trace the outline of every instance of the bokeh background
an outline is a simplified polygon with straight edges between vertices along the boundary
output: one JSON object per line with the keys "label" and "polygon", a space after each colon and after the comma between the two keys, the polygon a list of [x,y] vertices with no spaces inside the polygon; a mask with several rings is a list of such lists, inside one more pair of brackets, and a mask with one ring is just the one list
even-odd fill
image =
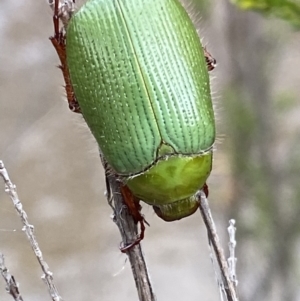
{"label": "bokeh background", "polygon": [[[238,290],[241,301],[276,300],[294,301],[300,300],[300,146],[300,32],[287,13],[284,20],[277,16],[242,10],[226,0],[195,1],[189,6],[204,43],[218,62],[217,68],[211,73],[217,117],[218,139],[213,171],[208,183],[210,187],[210,203],[224,247],[227,251],[228,236],[226,230],[230,217],[237,220]],[[53,32],[51,11],[45,0],[0,0],[0,158],[4,161],[30,219],[44,255],[49,265],[60,293],[67,300],[138,300],[129,264],[118,249],[121,239],[116,226],[111,219],[111,211],[104,196],[104,178],[95,143],[81,117],[70,112],[65,101],[62,74],[56,67],[58,59],[48,38]],[[210,261],[205,228],[199,213],[178,222],[166,223],[155,216],[151,207],[143,204],[143,212],[151,226],[142,245],[158,300],[219,300],[218,291],[212,266]],[[21,230],[22,226],[0,180],[0,251],[4,253],[7,266],[20,284],[20,289],[25,300],[50,300],[45,286],[40,278],[42,273],[26,238]],[[0,301],[7,301],[12,299],[5,291],[4,281],[0,280]]]}

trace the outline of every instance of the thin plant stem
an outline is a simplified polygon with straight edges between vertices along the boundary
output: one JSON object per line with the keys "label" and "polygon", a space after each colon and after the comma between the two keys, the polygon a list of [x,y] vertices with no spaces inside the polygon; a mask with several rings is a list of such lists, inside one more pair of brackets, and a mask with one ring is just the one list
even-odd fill
{"label": "thin plant stem", "polygon": [[[108,201],[114,212],[113,219],[119,229],[122,239],[122,246],[127,246],[136,240],[138,236],[137,230],[137,226],[133,218],[124,203],[120,188],[121,183],[108,169],[102,158],[103,165],[105,166],[107,192],[106,194]],[[138,244],[126,251],[126,253],[130,262],[133,275],[136,287],[140,301],[154,301],[156,300],[150,280],[150,278],[140,244]]]}
{"label": "thin plant stem", "polygon": [[235,234],[236,232],[235,221],[236,220],[233,219],[229,220],[229,227],[227,228],[229,236],[229,244],[228,242],[229,248],[229,255],[230,253],[228,260],[227,259],[229,270],[230,278],[236,288],[237,288],[238,282],[236,272],[236,265],[237,259],[235,256],[235,250],[237,242],[236,243]]}
{"label": "thin plant stem", "polygon": [[5,281],[6,285],[6,291],[12,296],[15,301],[23,301],[23,299],[19,291],[18,283],[16,281],[13,275],[10,274],[9,271],[6,266],[5,263],[4,255],[1,253],[0,254],[0,272]]}
{"label": "thin plant stem", "polygon": [[224,291],[225,296],[228,301],[238,301],[234,284],[230,277],[227,262],[224,255],[224,252],[221,245],[211,213],[208,202],[207,198],[204,192],[201,191],[200,196],[200,206],[199,208],[204,222],[207,229],[209,245],[212,246],[220,272],[221,276],[221,280],[219,284],[220,291]]}
{"label": "thin plant stem", "polygon": [[46,262],[43,257],[42,251],[39,247],[37,240],[34,234],[34,226],[29,223],[27,215],[23,208],[23,206],[17,194],[16,187],[11,181],[7,171],[2,161],[0,161],[0,175],[3,179],[5,184],[5,192],[8,194],[12,201],[15,209],[21,219],[23,226],[22,230],[24,231],[28,239],[41,268],[43,272],[42,278],[45,284],[47,285],[49,293],[53,301],[61,301],[63,300],[59,294],[53,280],[53,275],[49,268],[48,264]]}

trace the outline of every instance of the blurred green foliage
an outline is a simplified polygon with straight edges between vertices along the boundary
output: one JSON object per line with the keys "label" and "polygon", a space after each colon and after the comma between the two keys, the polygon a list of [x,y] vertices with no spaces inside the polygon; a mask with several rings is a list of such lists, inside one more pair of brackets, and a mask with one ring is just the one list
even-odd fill
{"label": "blurred green foliage", "polygon": [[297,96],[292,93],[289,91],[284,91],[280,93],[279,93],[274,100],[275,100],[275,109],[276,109],[278,114],[287,112],[294,109],[297,105],[298,101]]}
{"label": "blurred green foliage", "polygon": [[231,0],[231,2],[235,4],[242,9],[249,10],[253,10],[258,11],[267,15],[272,15],[286,20],[292,24],[296,29],[300,30],[300,0]]}

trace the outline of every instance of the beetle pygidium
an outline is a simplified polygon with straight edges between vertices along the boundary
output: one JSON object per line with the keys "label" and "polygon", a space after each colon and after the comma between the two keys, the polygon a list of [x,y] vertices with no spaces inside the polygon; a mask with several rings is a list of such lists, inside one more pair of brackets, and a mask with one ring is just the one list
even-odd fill
{"label": "beetle pygidium", "polygon": [[213,69],[215,61],[202,46],[194,26],[186,11],[178,0],[88,0],[70,19],[65,33],[59,32],[57,22],[56,35],[51,39],[60,57],[66,81],[74,92],[69,99],[69,103],[73,110],[81,112],[97,142],[103,156],[113,173],[122,180],[123,184],[134,197],[154,206],[156,213],[166,221],[178,220],[195,212],[199,205],[198,193],[204,186],[212,168],[212,150],[215,139],[215,122],[212,104],[208,71]]}

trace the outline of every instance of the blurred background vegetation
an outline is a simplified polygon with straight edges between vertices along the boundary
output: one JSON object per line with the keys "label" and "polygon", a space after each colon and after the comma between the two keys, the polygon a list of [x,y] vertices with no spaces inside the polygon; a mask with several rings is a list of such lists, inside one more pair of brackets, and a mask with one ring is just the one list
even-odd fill
{"label": "blurred background vegetation", "polygon": [[[218,124],[218,140],[213,172],[209,180],[211,206],[225,249],[227,241],[226,229],[229,217],[237,220],[237,246],[239,291],[240,301],[271,300],[295,301],[300,299],[300,243],[300,106],[299,102],[300,88],[300,5],[299,1],[259,0],[195,0],[188,7],[209,51],[217,60],[219,66],[211,73]],[[98,158],[96,145],[80,117],[68,111],[62,87],[63,80],[59,70],[55,68],[59,61],[48,39],[52,33],[51,12],[45,1],[21,1],[1,0],[0,18],[0,158],[5,162],[31,220],[35,227],[44,254],[54,273],[60,292],[66,300],[100,299],[105,300],[137,300],[129,265],[117,249],[120,239],[117,228],[110,219],[111,212],[104,197],[103,172]],[[178,222],[166,223],[157,218],[150,207],[143,205],[143,212],[151,225],[147,230],[143,246],[158,300],[219,300],[207,245],[206,233],[199,214]],[[5,254],[8,267],[21,284],[21,290],[27,299],[38,300],[48,297],[40,277],[41,273],[24,235],[20,229],[20,223],[4,191],[0,187],[0,250]],[[0,281],[0,300],[12,300],[5,292],[4,283]]]}

